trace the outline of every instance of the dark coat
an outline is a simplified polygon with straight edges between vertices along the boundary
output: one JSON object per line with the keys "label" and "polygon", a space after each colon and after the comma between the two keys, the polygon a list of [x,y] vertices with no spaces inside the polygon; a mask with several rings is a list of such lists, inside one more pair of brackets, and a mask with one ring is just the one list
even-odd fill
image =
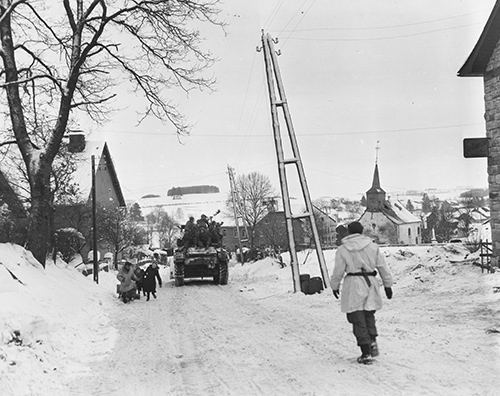
{"label": "dark coat", "polygon": [[142,289],[143,285],[143,280],[145,272],[142,268],[138,267],[134,270],[134,275],[135,275],[137,279],[136,282],[136,286],[139,291]]}
{"label": "dark coat", "polygon": [[154,268],[151,264],[146,270],[144,276],[142,284],[144,293],[145,292],[155,292],[156,290],[156,278],[161,288],[162,282],[161,278],[159,274],[158,267]]}

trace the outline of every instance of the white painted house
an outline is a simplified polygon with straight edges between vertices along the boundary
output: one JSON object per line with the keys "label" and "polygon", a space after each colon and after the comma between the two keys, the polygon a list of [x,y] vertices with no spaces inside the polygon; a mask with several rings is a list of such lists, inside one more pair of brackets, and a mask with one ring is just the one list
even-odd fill
{"label": "white painted house", "polygon": [[372,187],[366,192],[367,208],[358,221],[363,225],[365,233],[373,237],[379,243],[404,244],[414,245],[421,243],[421,220],[414,215],[405,208],[404,204],[396,200],[392,201],[386,198],[386,193],[380,186],[380,181],[378,168],[378,164],[375,165]]}

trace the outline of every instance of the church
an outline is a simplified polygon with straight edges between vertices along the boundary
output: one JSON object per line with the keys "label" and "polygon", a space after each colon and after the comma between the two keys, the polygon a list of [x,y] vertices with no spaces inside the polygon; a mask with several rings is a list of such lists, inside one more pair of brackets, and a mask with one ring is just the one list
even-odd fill
{"label": "church", "polygon": [[421,220],[407,210],[403,204],[397,200],[392,202],[391,200],[386,198],[386,192],[381,188],[379,174],[378,165],[376,162],[373,178],[372,186],[366,193],[366,209],[358,221],[363,225],[365,234],[374,238],[377,243],[386,244],[402,244],[413,245],[421,243]]}

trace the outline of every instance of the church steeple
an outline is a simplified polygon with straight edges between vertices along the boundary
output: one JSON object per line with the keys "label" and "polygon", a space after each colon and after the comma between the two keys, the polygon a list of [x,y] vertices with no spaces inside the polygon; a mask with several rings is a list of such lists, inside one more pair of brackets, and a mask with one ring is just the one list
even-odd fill
{"label": "church steeple", "polygon": [[380,181],[378,168],[378,164],[376,162],[374,172],[372,185],[371,189],[381,189],[380,185]]}
{"label": "church steeple", "polygon": [[378,157],[379,143],[377,140],[376,155],[375,168],[374,170],[372,186],[366,193],[367,207],[367,211],[374,212],[380,211],[383,207],[386,199],[386,192],[381,188],[380,184],[380,180],[378,166]]}

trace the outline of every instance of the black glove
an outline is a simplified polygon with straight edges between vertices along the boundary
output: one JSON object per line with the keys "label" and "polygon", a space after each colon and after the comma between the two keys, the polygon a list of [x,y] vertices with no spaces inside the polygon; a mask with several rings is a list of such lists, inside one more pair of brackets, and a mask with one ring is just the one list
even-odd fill
{"label": "black glove", "polygon": [[393,295],[392,288],[388,287],[383,288],[385,289],[385,293],[388,299],[391,299]]}
{"label": "black glove", "polygon": [[334,296],[337,300],[339,297],[339,290],[332,290]]}

